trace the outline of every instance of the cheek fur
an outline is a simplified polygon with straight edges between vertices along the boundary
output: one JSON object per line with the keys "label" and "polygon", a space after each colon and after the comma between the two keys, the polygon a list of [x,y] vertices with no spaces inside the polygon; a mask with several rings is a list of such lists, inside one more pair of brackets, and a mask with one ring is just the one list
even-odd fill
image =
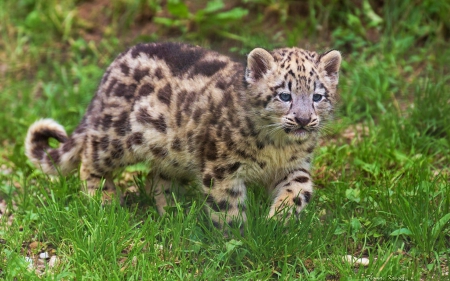
{"label": "cheek fur", "polygon": [[321,102],[315,106],[316,111],[317,115],[327,115],[331,112],[333,108],[331,104],[328,102]]}
{"label": "cheek fur", "polygon": [[278,115],[284,115],[288,114],[291,107],[291,103],[289,102],[283,102],[279,100],[275,97],[271,103],[270,102],[270,107],[272,111]]}

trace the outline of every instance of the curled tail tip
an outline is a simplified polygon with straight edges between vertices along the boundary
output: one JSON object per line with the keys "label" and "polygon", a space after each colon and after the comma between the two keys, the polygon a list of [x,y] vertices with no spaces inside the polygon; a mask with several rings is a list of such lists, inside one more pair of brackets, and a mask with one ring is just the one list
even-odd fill
{"label": "curled tail tip", "polygon": [[48,144],[48,138],[54,138],[60,142],[64,142],[67,141],[68,137],[64,127],[59,124],[55,121],[51,119],[42,119],[35,122],[29,127],[26,138],[26,146],[31,146],[38,143],[40,144],[44,143]]}
{"label": "curled tail tip", "polygon": [[32,124],[29,128],[27,134],[25,142],[25,154],[35,165],[39,166],[43,165],[42,161],[46,156],[47,150],[51,149],[51,148],[48,142],[50,138],[54,138],[60,142],[64,142],[68,140],[67,134],[64,128],[59,124],[55,121],[51,119],[41,119]]}

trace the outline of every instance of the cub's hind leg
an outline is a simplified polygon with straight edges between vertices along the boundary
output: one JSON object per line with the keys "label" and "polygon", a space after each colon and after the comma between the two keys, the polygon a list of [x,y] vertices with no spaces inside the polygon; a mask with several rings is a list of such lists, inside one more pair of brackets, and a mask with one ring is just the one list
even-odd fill
{"label": "cub's hind leg", "polygon": [[243,225],[246,221],[246,188],[243,180],[235,175],[228,175],[225,179],[223,174],[237,169],[235,165],[228,165],[230,166],[216,168],[216,175],[214,176],[208,173],[204,173],[202,181],[203,185],[203,191],[206,197],[207,209],[213,223],[217,227],[226,230],[224,227],[225,224],[231,227],[239,226],[242,233],[243,229]]}
{"label": "cub's hind leg", "polygon": [[91,170],[92,167],[87,166],[82,164],[80,171],[80,177],[83,182],[84,180],[83,187],[83,191],[87,193],[90,196],[94,196],[99,188],[102,187],[102,200],[107,201],[111,199],[115,196],[116,192],[116,188],[111,174],[110,173],[102,175],[96,171]]}
{"label": "cub's hind leg", "polygon": [[112,160],[111,153],[108,149],[108,143],[105,139],[94,136],[87,136],[83,152],[81,158],[80,177],[82,181],[85,181],[84,186],[84,190],[88,195],[93,196],[101,186],[102,188],[102,201],[108,201],[117,196],[117,190],[113,180],[113,172],[118,168],[115,162]]}
{"label": "cub's hind leg", "polygon": [[169,178],[155,170],[152,170],[148,175],[146,181],[146,186],[145,188],[147,193],[152,195],[155,199],[156,205],[158,212],[161,216],[166,213],[165,208],[167,206],[174,206],[174,202],[172,194],[173,186],[173,182]]}

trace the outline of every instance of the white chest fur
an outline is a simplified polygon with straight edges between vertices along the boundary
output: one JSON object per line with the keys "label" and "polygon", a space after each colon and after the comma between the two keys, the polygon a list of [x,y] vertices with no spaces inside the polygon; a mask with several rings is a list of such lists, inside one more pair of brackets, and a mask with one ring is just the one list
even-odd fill
{"label": "white chest fur", "polygon": [[259,152],[256,156],[257,161],[250,161],[244,164],[241,170],[241,172],[246,181],[258,183],[265,186],[270,190],[274,188],[273,185],[286,175],[290,171],[301,168],[308,170],[310,171],[311,153],[306,150],[302,144],[302,146],[296,145],[289,145],[291,146],[281,147],[267,146]]}

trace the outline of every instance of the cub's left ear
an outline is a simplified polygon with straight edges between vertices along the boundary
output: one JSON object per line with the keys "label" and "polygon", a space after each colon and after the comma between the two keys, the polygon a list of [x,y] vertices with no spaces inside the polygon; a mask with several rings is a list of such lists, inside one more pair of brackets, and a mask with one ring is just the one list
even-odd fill
{"label": "cub's left ear", "polygon": [[341,56],[340,52],[336,50],[332,50],[328,52],[323,54],[319,57],[319,70],[321,73],[324,72],[326,78],[328,78],[330,83],[335,84],[339,83],[338,82],[339,76],[339,71],[342,59]]}

